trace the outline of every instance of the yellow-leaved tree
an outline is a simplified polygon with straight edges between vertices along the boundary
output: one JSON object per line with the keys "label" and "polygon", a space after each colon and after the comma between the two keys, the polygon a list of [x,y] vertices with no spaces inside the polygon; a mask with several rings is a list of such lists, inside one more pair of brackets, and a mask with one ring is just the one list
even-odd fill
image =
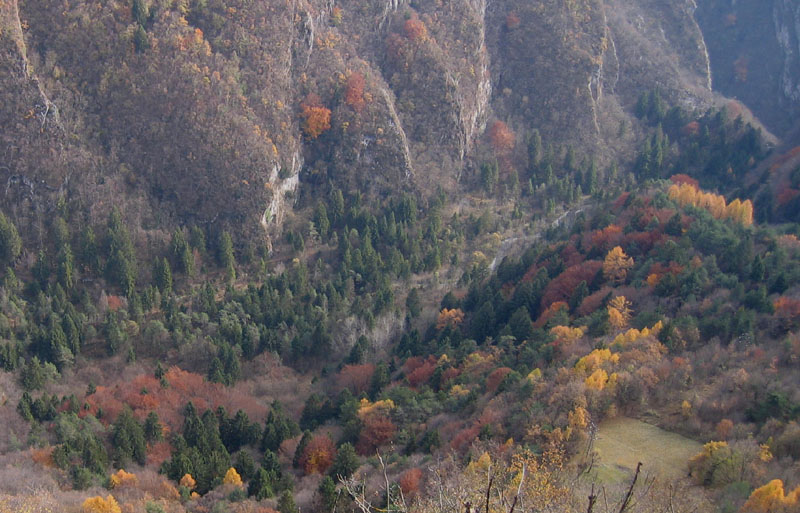
{"label": "yellow-leaved tree", "polygon": [[608,252],[603,263],[603,273],[606,278],[615,282],[623,282],[627,276],[628,271],[634,266],[634,260],[626,254],[620,246],[616,246]]}
{"label": "yellow-leaved tree", "polygon": [[623,329],[627,327],[630,321],[632,313],[632,304],[627,300],[625,296],[617,296],[609,302],[607,307],[609,322],[615,329]]}
{"label": "yellow-leaved tree", "polygon": [[241,477],[234,467],[230,467],[227,471],[223,479],[223,484],[230,485],[242,486],[243,483]]}
{"label": "yellow-leaved tree", "polygon": [[121,513],[121,509],[115,498],[111,495],[109,495],[105,498],[99,496],[88,498],[82,503],[82,509],[84,513]]}
{"label": "yellow-leaved tree", "polygon": [[116,473],[112,474],[109,479],[109,488],[115,488],[128,485],[134,486],[138,483],[138,479],[134,474],[127,472],[123,469],[119,469]]}
{"label": "yellow-leaved tree", "polygon": [[791,493],[785,495],[784,485],[783,481],[779,479],[774,479],[765,485],[754,490],[742,508],[741,512],[748,513],[785,513],[798,511],[798,498],[800,498],[800,487],[795,488]]}

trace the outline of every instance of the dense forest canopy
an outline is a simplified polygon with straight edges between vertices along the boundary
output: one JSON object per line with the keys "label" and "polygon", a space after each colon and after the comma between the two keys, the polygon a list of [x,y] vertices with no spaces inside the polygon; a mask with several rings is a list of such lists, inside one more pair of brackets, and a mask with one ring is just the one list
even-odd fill
{"label": "dense forest canopy", "polygon": [[784,2],[765,1],[761,10],[726,0],[703,0],[691,11],[680,1],[598,0],[355,2],[204,0],[71,1],[0,0],[0,173],[6,184],[0,206],[0,512],[381,512],[792,512],[800,508],[800,396],[797,391],[800,337],[800,147],[794,147],[798,64],[788,19],[800,11]]}

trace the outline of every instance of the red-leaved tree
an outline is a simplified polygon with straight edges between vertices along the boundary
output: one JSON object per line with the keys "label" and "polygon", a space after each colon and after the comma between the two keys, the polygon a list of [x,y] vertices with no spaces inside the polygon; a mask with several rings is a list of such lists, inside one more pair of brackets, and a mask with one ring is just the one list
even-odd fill
{"label": "red-leaved tree", "polygon": [[350,74],[347,79],[345,93],[345,103],[359,113],[363,110],[365,103],[364,92],[366,83],[362,74],[358,72],[355,72]]}
{"label": "red-leaved tree", "polygon": [[506,155],[514,148],[515,142],[515,133],[503,122],[498,120],[492,124],[489,130],[489,138],[491,146],[498,155]]}
{"label": "red-leaved tree", "polygon": [[315,435],[304,449],[301,455],[299,462],[301,467],[307,475],[315,473],[323,474],[333,463],[336,453],[336,449],[332,440],[327,435]]}

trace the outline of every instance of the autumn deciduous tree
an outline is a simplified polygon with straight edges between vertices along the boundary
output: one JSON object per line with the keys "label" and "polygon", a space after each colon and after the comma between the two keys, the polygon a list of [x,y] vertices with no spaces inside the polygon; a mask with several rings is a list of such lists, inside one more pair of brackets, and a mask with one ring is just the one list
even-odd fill
{"label": "autumn deciduous tree", "polygon": [[725,198],[717,194],[705,192],[699,189],[692,183],[683,182],[674,184],[668,189],[668,197],[682,206],[690,205],[707,209],[715,219],[730,219],[745,226],[750,226],[753,222],[753,206],[750,200],[741,201],[735,198],[730,204],[726,204]]}
{"label": "autumn deciduous tree", "polygon": [[616,384],[617,378],[616,372],[609,375],[604,369],[596,369],[593,373],[586,378],[584,382],[587,388],[599,391],[601,391],[606,388],[606,386],[612,387]]}
{"label": "autumn deciduous tree", "polygon": [[123,486],[134,486],[138,483],[138,479],[134,474],[127,472],[123,469],[119,469],[116,473],[112,474],[109,479],[109,488],[117,488]]}
{"label": "autumn deciduous tree", "polygon": [[607,362],[614,363],[619,362],[619,355],[611,352],[611,350],[606,348],[607,349],[596,349],[587,355],[579,359],[575,366],[576,373],[584,374],[588,374],[599,368],[603,364]]}
{"label": "autumn deciduous tree", "polygon": [[[680,174],[671,175],[670,180],[675,184],[688,184],[696,188],[700,187],[699,186],[699,182],[695,179],[685,174],[680,173]],[[695,132],[695,134],[699,131],[699,127]],[[697,122],[693,122],[698,126]]]}
{"label": "autumn deciduous tree", "polygon": [[510,30],[514,30],[520,26],[521,21],[518,15],[514,12],[510,12],[506,17],[506,28]]}
{"label": "autumn deciduous tree", "polygon": [[323,106],[320,97],[313,93],[309,93],[301,105],[303,121],[303,130],[309,138],[315,139],[330,128],[331,110]]}
{"label": "autumn deciduous tree", "polygon": [[722,419],[717,425],[715,429],[717,435],[720,439],[724,440],[728,438],[732,429],[734,425],[730,419]]}
{"label": "autumn deciduous tree", "polygon": [[396,428],[395,424],[388,418],[383,416],[369,416],[364,422],[356,448],[359,453],[363,455],[368,455],[373,454],[376,449],[386,443],[393,438]]}
{"label": "autumn deciduous tree", "polygon": [[223,478],[222,484],[228,484],[238,486],[242,486],[242,479],[238,472],[232,467],[228,469],[228,470]]}
{"label": "autumn deciduous tree", "polygon": [[404,496],[408,499],[413,499],[419,491],[420,482],[423,474],[421,469],[417,468],[412,468],[403,473],[398,482]]}
{"label": "autumn deciduous tree", "polygon": [[194,488],[196,485],[196,481],[192,476],[192,475],[187,473],[181,478],[179,483],[181,487],[182,486],[185,487],[190,490]]}
{"label": "autumn deciduous tree", "polygon": [[358,395],[368,390],[371,382],[372,377],[375,371],[375,364],[351,364],[343,367],[338,377],[338,381],[339,385],[350,390],[354,395]]}
{"label": "autumn deciduous tree", "polygon": [[535,327],[539,328],[543,326],[554,316],[561,310],[567,310],[568,306],[566,302],[562,301],[556,301],[549,305],[542,313],[534,324]]}
{"label": "autumn deciduous tree", "polygon": [[606,278],[615,282],[621,282],[625,280],[628,272],[633,266],[634,260],[625,253],[620,246],[615,246],[606,256],[603,263],[603,273]]}
{"label": "autumn deciduous tree", "polygon": [[742,480],[747,462],[744,454],[733,448],[725,441],[712,441],[705,444],[702,451],[689,460],[689,467],[690,475],[696,483],[708,486],[719,486]]}
{"label": "autumn deciduous tree", "polygon": [[[591,260],[567,268],[547,285],[542,295],[541,304],[542,308],[550,308],[555,302],[569,301],[583,280],[588,284],[593,282],[597,274],[603,267],[603,262]],[[536,326],[541,326],[537,320]],[[542,317],[546,314],[542,313]]]}
{"label": "autumn deciduous tree", "polygon": [[437,330],[441,330],[448,326],[454,327],[460,325],[464,318],[464,312],[460,309],[451,309],[443,308],[440,312],[437,319],[436,328]]}
{"label": "autumn deciduous tree", "polygon": [[550,333],[555,336],[558,343],[564,344],[568,344],[577,340],[583,337],[585,333],[585,327],[573,327],[559,325],[551,328]]}
{"label": "autumn deciduous tree", "polygon": [[608,303],[607,310],[610,324],[617,329],[623,329],[628,326],[630,321],[632,312],[631,307],[631,303],[623,296],[617,296]]}
{"label": "autumn deciduous tree", "polygon": [[88,498],[82,503],[82,511],[85,513],[121,513],[121,509],[115,498],[111,495],[109,495],[105,498],[99,496]]}
{"label": "autumn deciduous tree", "polygon": [[504,155],[511,151],[514,147],[515,143],[515,133],[503,122],[497,119],[491,126],[488,133],[491,146],[497,154]]}
{"label": "autumn deciduous tree", "polygon": [[604,228],[591,233],[591,243],[593,246],[601,248],[605,251],[617,244],[622,237],[622,229],[619,225],[611,224]]}
{"label": "autumn deciduous tree", "polygon": [[496,369],[487,377],[486,384],[486,388],[488,392],[493,393],[497,390],[499,386],[509,373],[513,370],[505,366],[500,368]]}
{"label": "autumn deciduous tree", "polygon": [[364,96],[365,82],[364,76],[358,72],[354,72],[349,75],[346,82],[345,99],[345,103],[354,109],[355,111],[360,113],[366,104]]}
{"label": "autumn deciduous tree", "polygon": [[791,493],[785,495],[784,485],[783,481],[779,479],[775,479],[764,485],[754,490],[742,508],[741,512],[748,513],[783,513],[796,512],[800,495],[800,487],[795,488]]}
{"label": "autumn deciduous tree", "polygon": [[403,28],[407,38],[412,41],[424,41],[427,37],[427,29],[423,21],[419,19],[417,15],[415,14],[405,21]]}
{"label": "autumn deciduous tree", "polygon": [[334,460],[336,453],[336,449],[330,437],[323,435],[317,435],[312,438],[305,447],[298,462],[306,474],[323,473],[330,467]]}

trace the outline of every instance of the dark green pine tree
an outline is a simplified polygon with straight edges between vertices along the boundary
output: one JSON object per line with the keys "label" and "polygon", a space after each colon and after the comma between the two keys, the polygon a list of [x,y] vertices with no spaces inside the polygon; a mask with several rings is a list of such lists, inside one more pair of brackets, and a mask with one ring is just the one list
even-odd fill
{"label": "dark green pine tree", "polygon": [[359,465],[358,457],[352,444],[348,443],[344,443],[339,448],[335,459],[329,472],[331,476],[337,479],[341,477],[345,479],[349,478],[357,469]]}
{"label": "dark green pine tree", "polygon": [[254,477],[250,481],[248,488],[248,495],[254,497],[259,501],[273,496],[274,492],[271,483],[270,477],[267,471],[260,467],[256,472]]}
{"label": "dark green pine tree", "polygon": [[233,465],[244,481],[250,481],[255,476],[256,470],[256,465],[254,460],[249,451],[242,449],[235,454],[233,458]]}
{"label": "dark green pine tree", "polygon": [[115,207],[110,214],[107,231],[107,249],[108,259],[106,267],[106,273],[109,280],[121,287],[126,296],[132,297],[135,290],[136,270],[136,258],[134,248],[128,230],[123,224],[120,212]]}
{"label": "dark green pine tree", "polygon": [[23,388],[28,391],[37,390],[41,388],[44,384],[45,378],[45,372],[38,357],[36,356],[27,361],[25,365],[23,366],[20,377]]}
{"label": "dark green pine tree", "polygon": [[48,344],[47,359],[55,364],[59,372],[74,362],[74,356],[68,346],[67,338],[60,324],[55,315],[51,315],[48,331]]}
{"label": "dark green pine tree", "polygon": [[57,257],[58,262],[57,267],[57,274],[58,280],[64,289],[68,291],[71,290],[74,284],[74,258],[69,244],[65,243],[60,250]]}
{"label": "dark green pine tree", "polygon": [[169,295],[172,291],[173,282],[171,268],[169,262],[165,257],[160,259],[156,259],[154,263],[153,276],[154,283],[161,293],[163,295]]}
{"label": "dark green pine tree", "polygon": [[578,285],[573,292],[569,299],[569,307],[571,312],[575,312],[581,304],[585,298],[589,295],[589,291],[588,286],[585,280],[582,280]]}
{"label": "dark green pine tree", "polygon": [[293,459],[293,466],[297,468],[300,466],[300,460],[305,449],[310,442],[312,438],[311,431],[305,430],[296,448],[295,453]]}
{"label": "dark green pine tree", "polygon": [[114,424],[112,435],[112,444],[114,448],[114,460],[122,469],[131,459],[142,466],[146,463],[146,449],[145,434],[143,428],[135,419],[130,409],[126,408],[118,417]]}
{"label": "dark green pine tree", "polygon": [[[187,242],[182,230],[178,229],[173,233],[170,245],[170,259],[175,270],[184,274],[191,276],[194,272],[194,256],[192,252],[191,247]],[[202,244],[204,245],[204,240]]]}
{"label": "dark green pine tree", "polygon": [[326,240],[328,237],[330,229],[330,221],[328,216],[327,209],[324,202],[320,200],[315,207],[314,216],[314,223],[322,240]]}
{"label": "dark green pine tree", "polygon": [[217,261],[220,266],[226,270],[229,280],[234,280],[236,275],[235,270],[235,262],[232,239],[230,235],[227,231],[223,231],[219,237],[217,251]]}
{"label": "dark green pine tree", "polygon": [[22,248],[22,242],[18,232],[13,222],[0,211],[0,262],[6,265],[12,264],[15,259],[20,255]]}
{"label": "dark green pine tree", "polygon": [[73,355],[77,356],[80,352],[81,346],[81,336],[78,327],[74,321],[71,313],[65,313],[62,318],[61,326],[66,338],[67,346]]}
{"label": "dark green pine tree", "polygon": [[223,408],[219,408],[217,414],[220,425],[220,436],[224,445],[229,452],[234,452],[246,445],[251,445],[259,441],[261,435],[261,431],[258,424],[251,423],[247,413],[239,409],[233,417],[227,417]]}
{"label": "dark green pine tree", "polygon": [[330,220],[333,226],[338,226],[344,220],[345,206],[343,195],[341,189],[336,188],[331,191],[329,205],[330,203]]}
{"label": "dark green pine tree", "polygon": [[277,508],[280,513],[299,513],[299,510],[296,505],[294,499],[292,492],[288,490],[284,490],[281,494],[279,498]]}
{"label": "dark green pine tree", "polygon": [[268,449],[264,453],[262,460],[262,468],[268,472],[272,479],[273,483],[278,481],[282,475],[281,466],[276,453]]}
{"label": "dark green pine tree", "polygon": [[138,25],[134,33],[134,46],[137,53],[144,53],[150,49],[151,45],[148,34],[142,25]]}
{"label": "dark green pine tree", "polygon": [[318,489],[318,493],[320,498],[320,502],[324,510],[328,512],[332,512],[336,506],[337,500],[337,493],[335,481],[330,476],[326,476],[320,483]]}
{"label": "dark green pine tree", "polygon": [[149,10],[147,6],[143,0],[134,0],[132,8],[132,14],[135,21],[141,26],[145,26],[148,20],[149,14]]}
{"label": "dark green pine tree", "polygon": [[268,450],[277,451],[284,440],[296,435],[299,431],[297,424],[286,415],[280,402],[275,401],[272,405],[271,409],[267,417],[261,440],[261,447],[262,451]]}
{"label": "dark green pine tree", "polygon": [[91,226],[87,226],[81,233],[80,250],[79,256],[81,264],[89,271],[96,272],[100,270],[99,252],[98,251],[96,237],[94,232]]}
{"label": "dark green pine tree", "polygon": [[377,366],[371,380],[370,384],[369,395],[372,400],[375,400],[380,392],[390,381],[389,370],[387,366],[384,362],[380,362]]}
{"label": "dark green pine tree", "polygon": [[146,418],[143,428],[144,436],[147,442],[155,442],[160,441],[163,437],[163,427],[156,412],[151,411]]}

